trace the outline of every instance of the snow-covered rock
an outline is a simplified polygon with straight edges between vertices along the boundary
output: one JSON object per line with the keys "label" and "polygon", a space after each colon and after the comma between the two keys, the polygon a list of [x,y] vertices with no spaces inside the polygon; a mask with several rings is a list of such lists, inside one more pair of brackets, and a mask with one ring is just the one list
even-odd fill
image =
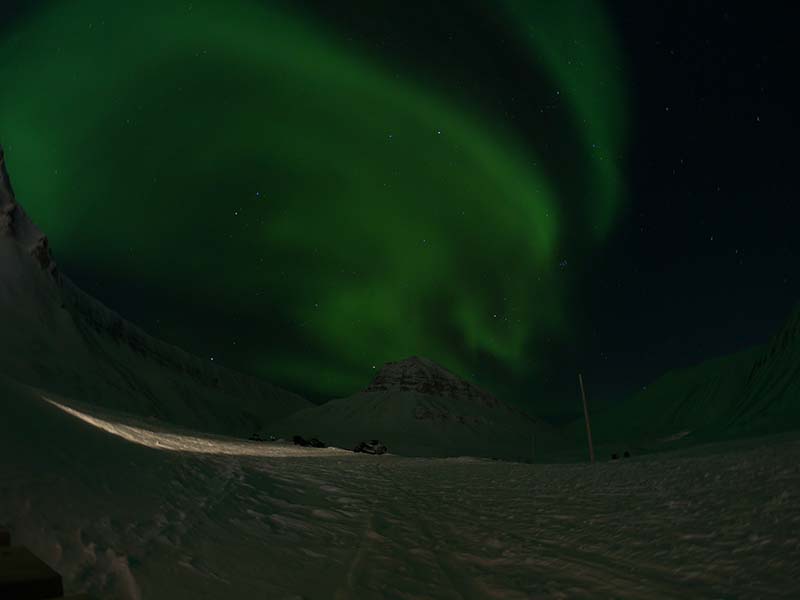
{"label": "snow-covered rock", "polygon": [[36,260],[42,269],[57,277],[57,272],[47,237],[35,226],[20,204],[16,202],[5,162],[5,156],[2,147],[0,147],[0,237],[11,238]]}
{"label": "snow-covered rock", "polygon": [[476,403],[489,407],[495,407],[499,405],[497,399],[487,392],[466,381],[429,359],[423,357],[413,356],[400,361],[386,362],[368,387],[364,390],[366,393],[388,391],[407,391]]}

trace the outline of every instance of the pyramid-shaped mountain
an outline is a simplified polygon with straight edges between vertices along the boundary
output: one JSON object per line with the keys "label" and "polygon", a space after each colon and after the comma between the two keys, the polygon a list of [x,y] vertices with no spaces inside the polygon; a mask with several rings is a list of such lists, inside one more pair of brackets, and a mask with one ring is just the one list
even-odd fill
{"label": "pyramid-shaped mountain", "polygon": [[295,435],[317,437],[336,446],[351,448],[361,440],[379,439],[387,445],[391,453],[412,456],[466,456],[493,457],[516,460],[538,459],[555,450],[560,441],[555,429],[540,420],[531,417],[454,374],[430,359],[414,356],[403,360],[386,363],[365,390],[345,398],[336,399],[317,407],[302,410],[272,424],[268,433],[285,437]]}
{"label": "pyramid-shaped mountain", "polygon": [[35,389],[40,396],[59,396],[67,401],[158,420],[174,425],[220,433],[250,434],[265,423],[311,405],[300,396],[194,356],[152,337],[82,291],[56,268],[47,238],[32,222],[16,199],[6,167],[5,156],[0,148],[0,376]]}
{"label": "pyramid-shaped mountain", "polygon": [[498,401],[489,393],[466,381],[431,360],[421,357],[413,356],[403,360],[385,363],[365,392],[402,391],[407,391],[447,398],[457,399],[482,404],[488,407],[498,406]]}

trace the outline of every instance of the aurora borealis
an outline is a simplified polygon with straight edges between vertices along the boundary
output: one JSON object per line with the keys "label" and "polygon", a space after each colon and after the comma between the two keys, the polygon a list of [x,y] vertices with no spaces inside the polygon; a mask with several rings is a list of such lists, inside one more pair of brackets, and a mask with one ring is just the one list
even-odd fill
{"label": "aurora borealis", "polygon": [[[515,373],[528,369],[540,335],[566,335],[565,290],[557,269],[564,256],[564,228],[583,224],[570,221],[566,206],[576,199],[561,197],[536,149],[517,137],[509,125],[485,119],[464,97],[415,82],[411,75],[390,70],[369,54],[344,47],[335,34],[278,8],[244,1],[136,5],[104,12],[102,2],[54,3],[4,42],[2,79],[20,81],[14,96],[4,95],[0,128],[13,161],[19,193],[66,263],[127,281],[134,279],[144,295],[166,295],[176,309],[185,303],[229,334],[217,355],[274,380],[326,393],[345,393],[365,383],[371,366],[412,354],[430,356],[465,374],[488,358]],[[575,168],[594,175],[597,194],[586,201],[587,210],[611,212],[620,200],[613,192],[616,173],[595,164],[614,155],[594,155],[585,147],[589,134],[574,139]],[[554,88],[541,93],[560,97],[579,116],[592,83],[556,60],[542,61]],[[532,37],[532,54],[538,48],[558,50],[559,39]],[[173,318],[178,342],[197,326]],[[596,126],[600,148],[613,135]],[[590,221],[610,227],[611,213]]]}
{"label": "aurora borealis", "polygon": [[[615,24],[600,1],[443,3],[431,8],[376,7],[366,2],[335,8],[323,2],[271,2],[250,0],[107,3],[95,0],[37,2],[0,28],[0,82],[13,82],[0,92],[0,142],[5,146],[19,200],[49,237],[64,271],[86,289],[159,338],[317,399],[345,395],[366,386],[379,364],[415,354],[429,357],[514,402],[536,404],[537,383],[578,366],[554,364],[560,349],[585,345],[587,275],[596,271],[609,240],[632,211],[628,175],[632,106],[630,73]],[[376,34],[362,35],[365,22]]]}

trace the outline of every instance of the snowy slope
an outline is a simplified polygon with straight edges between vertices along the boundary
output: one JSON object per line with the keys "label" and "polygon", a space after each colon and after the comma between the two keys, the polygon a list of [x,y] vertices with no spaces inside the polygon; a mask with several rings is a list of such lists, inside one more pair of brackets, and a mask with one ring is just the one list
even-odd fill
{"label": "snowy slope", "polygon": [[361,440],[378,439],[384,442],[391,453],[409,456],[482,456],[527,461],[553,451],[558,436],[553,428],[504,403],[425,358],[411,357],[401,361],[387,363],[364,392],[300,411],[269,425],[268,433],[283,436],[300,435],[319,438],[327,443],[351,449]]}
{"label": "snowy slope", "polygon": [[[605,411],[590,411],[593,438],[596,445],[604,445],[622,441],[635,446],[687,432],[720,430],[725,413],[729,410],[741,392],[751,365],[762,349],[757,348],[733,355],[711,360],[692,367],[668,372],[642,390]],[[583,443],[585,439],[585,428],[584,419],[580,418],[565,428],[570,437]]]}
{"label": "snowy slope", "polygon": [[[639,392],[608,410],[591,415],[593,435],[596,443],[613,447],[620,442],[662,450],[665,445],[685,445],[710,440],[776,433],[800,429],[800,306],[767,345],[751,348],[735,354],[714,359],[689,368],[670,371]],[[565,435],[574,442],[584,439],[584,421],[580,419],[564,427]]]}
{"label": "snowy slope", "polygon": [[207,600],[227,598],[266,598],[280,600],[458,600],[556,598],[762,598],[800,598],[800,546],[793,523],[800,522],[799,440],[762,441],[760,447],[672,456],[662,455],[594,465],[533,465],[473,459],[431,459],[357,455],[195,435],[203,453],[166,451],[172,437],[125,426],[125,421],[105,422],[108,430],[129,432],[135,444],[102,430],[42,399],[42,391],[0,378],[0,523],[10,528],[14,542],[26,545],[63,575],[67,593],[87,591],[107,600]]}
{"label": "snowy slope", "polygon": [[781,329],[758,355],[746,373],[746,379],[739,395],[726,413],[726,428],[736,434],[774,432],[800,428],[800,306],[798,306]]}
{"label": "snowy slope", "polygon": [[31,222],[15,199],[0,150],[0,372],[20,382],[101,406],[208,431],[249,434],[261,427],[265,422],[311,405],[299,396],[253,378],[216,366],[153,338],[80,290],[58,271],[52,258],[46,238]]}

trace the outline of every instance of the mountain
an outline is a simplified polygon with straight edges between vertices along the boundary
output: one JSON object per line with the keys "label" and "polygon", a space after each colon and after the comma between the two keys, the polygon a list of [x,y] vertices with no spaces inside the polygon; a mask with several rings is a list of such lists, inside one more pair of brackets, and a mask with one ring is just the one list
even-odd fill
{"label": "mountain", "polygon": [[364,393],[396,391],[416,392],[420,394],[436,396],[470,402],[492,408],[498,406],[498,401],[487,392],[469,383],[432,361],[421,357],[413,356],[404,360],[385,363]]}
{"label": "mountain", "polygon": [[[629,447],[658,446],[658,440],[669,441],[674,437],[676,442],[684,439],[689,431],[696,437],[698,431],[719,430],[726,414],[743,386],[750,366],[761,351],[759,347],[729,356],[714,359],[688,368],[669,371],[646,387],[607,410],[597,411],[590,411],[593,440],[596,447],[609,446],[608,452],[602,451],[601,455],[620,451]],[[580,418],[566,426],[565,430],[574,442],[585,443],[585,419]],[[614,447],[623,441],[623,446]]]}
{"label": "mountain", "polygon": [[[595,444],[602,445],[622,442],[641,447],[665,447],[718,439],[771,434],[800,428],[800,308],[799,306],[766,346],[758,346],[727,356],[716,358],[688,368],[670,371],[642,390],[609,410],[590,415]],[[583,419],[579,419],[565,427],[565,434],[574,442],[585,438]]]}
{"label": "mountain", "polygon": [[0,148],[0,373],[18,382],[83,403],[161,421],[183,427],[236,435],[249,434],[271,421],[312,405],[298,395],[191,355],[176,347],[155,339],[82,291],[57,268],[46,236],[34,225],[16,199],[6,167],[4,154]]}
{"label": "mountain", "polygon": [[387,445],[391,453],[412,456],[455,456],[464,455],[529,460],[534,452],[539,458],[553,449],[559,438],[554,428],[508,405],[428,359],[414,356],[400,361],[385,363],[366,390],[349,397],[333,400],[323,405],[299,411],[270,425],[268,433],[282,436],[301,435],[307,437],[317,437],[330,444],[351,449],[361,440],[379,439]]}
{"label": "mountain", "polygon": [[758,354],[746,372],[746,378],[740,392],[725,413],[726,430],[735,434],[768,433],[800,428],[800,306],[797,306],[782,328]]}

